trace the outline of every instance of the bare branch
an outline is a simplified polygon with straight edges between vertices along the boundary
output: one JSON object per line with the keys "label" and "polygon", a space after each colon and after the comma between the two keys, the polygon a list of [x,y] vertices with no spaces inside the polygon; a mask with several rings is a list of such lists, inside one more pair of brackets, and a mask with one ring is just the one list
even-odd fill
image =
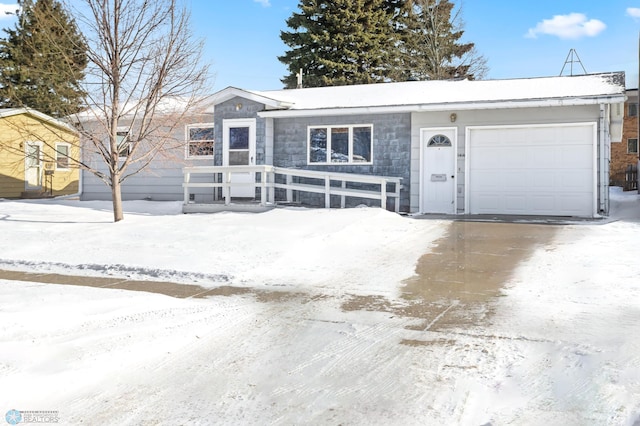
{"label": "bare branch", "polygon": [[[115,221],[122,220],[120,184],[149,166],[156,158],[184,141],[175,141],[174,132],[185,124],[186,117],[197,112],[209,82],[208,67],[201,64],[202,43],[193,37],[190,28],[188,10],[176,0],[66,0],[65,6],[76,19],[85,39],[89,61],[85,85],[87,110],[75,116],[85,151],[101,159],[105,167],[86,167],[90,171],[102,179],[108,174],[107,184],[112,188]],[[130,147],[123,157],[120,133],[125,133]]]}

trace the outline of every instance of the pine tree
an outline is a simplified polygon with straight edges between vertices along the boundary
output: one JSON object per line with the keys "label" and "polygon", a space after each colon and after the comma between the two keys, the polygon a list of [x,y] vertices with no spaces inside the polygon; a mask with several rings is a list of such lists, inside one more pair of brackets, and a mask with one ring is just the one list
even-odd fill
{"label": "pine tree", "polygon": [[294,13],[286,22],[291,32],[281,32],[281,38],[290,49],[278,59],[288,67],[290,73],[281,80],[287,89],[296,87],[298,73],[302,70],[304,87],[414,80],[463,78],[475,79],[483,78],[487,71],[485,58],[478,54],[473,43],[464,43],[460,41],[464,33],[460,8],[454,10],[454,4],[448,0],[300,0],[299,13]]}
{"label": "pine tree", "polygon": [[286,22],[292,32],[281,32],[281,39],[291,49],[277,59],[289,67],[289,74],[282,79],[286,88],[295,88],[297,84],[297,74],[302,68],[305,87],[373,83],[387,81],[391,56],[394,52],[392,45],[393,34],[390,22],[392,15],[388,0],[300,0],[300,13],[294,13]]}
{"label": "pine tree", "polygon": [[454,10],[454,4],[448,0],[405,0],[396,11],[395,21],[400,53],[394,76],[395,80],[424,80],[428,79],[437,80],[457,78],[465,78],[474,79],[484,77],[487,70],[486,65],[486,60],[476,52],[474,43],[464,43],[460,42],[464,32],[460,13],[460,9]]}
{"label": "pine tree", "polygon": [[78,112],[81,108],[81,104],[84,93],[80,86],[87,64],[86,49],[76,24],[63,9],[60,3],[55,0],[18,0],[17,22],[14,29],[3,29],[7,34],[6,39],[0,40],[0,107],[29,107],[57,118]]}

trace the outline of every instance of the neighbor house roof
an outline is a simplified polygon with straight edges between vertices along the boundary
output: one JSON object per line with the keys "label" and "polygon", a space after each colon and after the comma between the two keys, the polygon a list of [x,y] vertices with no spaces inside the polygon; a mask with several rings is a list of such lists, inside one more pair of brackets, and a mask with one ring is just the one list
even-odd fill
{"label": "neighbor house roof", "polygon": [[213,95],[215,105],[237,96],[243,97],[265,104],[266,108],[259,116],[266,117],[336,114],[336,109],[343,113],[438,111],[472,109],[506,108],[544,106],[581,105],[624,102],[625,96],[624,72],[571,76],[496,80],[418,81],[310,88],[269,91],[246,90],[230,87]]}
{"label": "neighbor house roof", "polygon": [[[209,96],[194,98],[186,97],[166,97],[161,100],[156,107],[155,115],[159,116],[175,114],[181,115],[187,111],[191,114],[213,114],[214,109]],[[108,105],[94,105],[69,117],[73,122],[106,121],[111,111]],[[130,119],[137,115],[140,115],[145,106],[145,99],[141,100],[132,100],[120,105],[121,119]]]}
{"label": "neighbor house roof", "polygon": [[76,129],[68,123],[61,120],[56,119],[48,115],[36,110],[29,108],[0,108],[0,118],[3,118],[12,116],[25,114],[30,115],[34,117],[50,124],[69,131],[74,133],[78,133]]}

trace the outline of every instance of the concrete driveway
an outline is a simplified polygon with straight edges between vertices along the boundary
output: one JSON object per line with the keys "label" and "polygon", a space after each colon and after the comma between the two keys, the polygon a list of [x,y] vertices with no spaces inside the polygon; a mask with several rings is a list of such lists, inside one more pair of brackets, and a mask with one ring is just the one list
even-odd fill
{"label": "concrete driveway", "polygon": [[557,226],[551,225],[478,222],[450,222],[445,235],[436,241],[420,259],[416,268],[416,275],[405,281],[402,294],[402,301],[392,301],[379,296],[353,296],[342,305],[345,310],[369,310],[391,312],[399,315],[423,319],[422,324],[415,329],[433,331],[452,326],[479,325],[481,321],[489,320],[492,312],[490,300],[498,296],[516,268],[539,248],[550,244],[558,230]]}

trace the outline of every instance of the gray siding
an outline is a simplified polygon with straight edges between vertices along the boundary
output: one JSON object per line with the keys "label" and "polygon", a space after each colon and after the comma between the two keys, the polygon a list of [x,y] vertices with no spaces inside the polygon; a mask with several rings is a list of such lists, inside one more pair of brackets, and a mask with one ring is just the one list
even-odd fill
{"label": "gray siding", "polygon": [[[127,178],[121,186],[123,200],[183,201],[184,195],[182,186],[183,180],[183,167],[190,166],[211,166],[216,158],[186,159],[185,126],[189,124],[204,123],[211,123],[213,119],[212,114],[194,116],[183,125],[177,127],[173,134],[173,138],[176,142],[174,147],[159,155],[143,170]],[[101,180],[89,171],[83,171],[82,200],[111,200],[111,189]],[[89,147],[83,151],[84,161],[92,167],[106,174],[108,169],[104,163],[96,154],[92,154]],[[191,190],[198,202],[209,202],[213,200],[213,194],[211,189],[200,188]],[[138,166],[133,164],[128,168],[126,175],[136,171]],[[215,147],[217,151],[219,144],[216,139]]]}
{"label": "gray siding", "polygon": [[[400,207],[401,211],[409,211],[409,190],[411,183],[410,169],[411,129],[411,114],[398,114],[356,115],[313,117],[287,118],[274,119],[274,166],[286,167],[316,170],[397,177],[401,177],[403,188],[401,194]],[[373,124],[373,130],[372,165],[311,165],[307,164],[308,136],[308,126],[327,125],[356,125],[359,124]],[[370,204],[369,200],[358,200],[357,203]]]}

